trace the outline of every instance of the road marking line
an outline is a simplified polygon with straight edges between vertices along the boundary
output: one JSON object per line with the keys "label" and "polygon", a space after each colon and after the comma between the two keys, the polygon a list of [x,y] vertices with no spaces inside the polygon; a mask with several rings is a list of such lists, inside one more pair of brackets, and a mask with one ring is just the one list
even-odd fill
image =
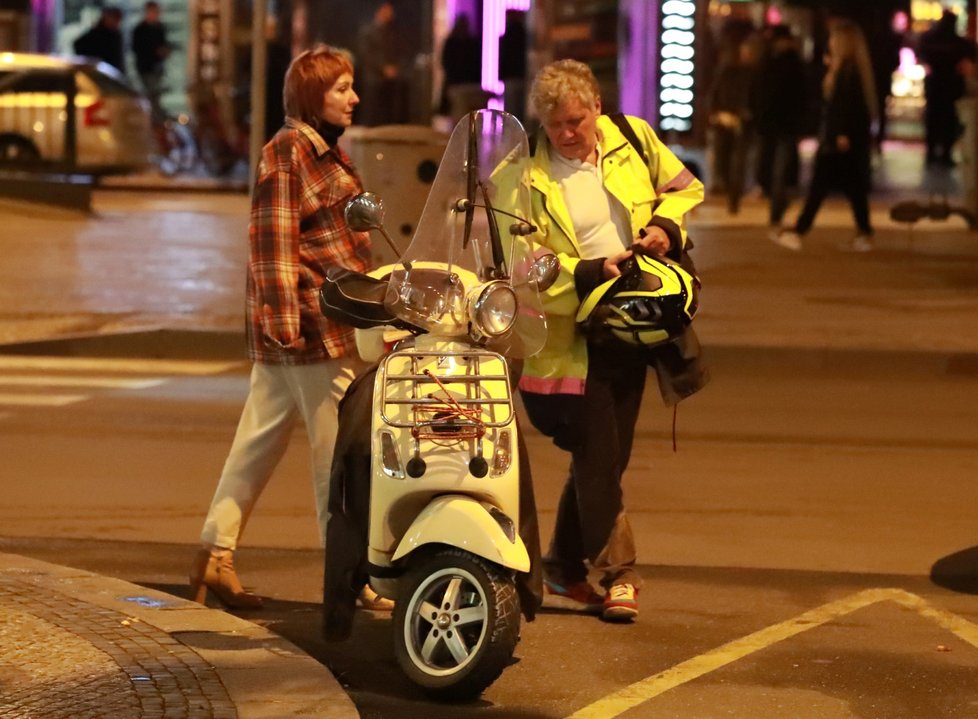
{"label": "road marking line", "polygon": [[64,406],[78,402],[87,399],[87,395],[36,395],[22,394],[0,393],[0,406],[48,406],[57,407]]}
{"label": "road marking line", "polygon": [[121,372],[153,374],[204,375],[216,374],[248,365],[247,360],[235,361],[156,360],[152,359],[98,358],[84,357],[53,357],[0,355],[0,369],[72,370],[79,371]]}
{"label": "road marking line", "polygon": [[686,661],[640,681],[593,703],[570,715],[567,719],[611,719],[665,692],[777,643],[861,609],[883,601],[892,601],[903,607],[914,610],[978,648],[978,626],[958,616],[932,606],[921,597],[900,589],[880,588],[867,590],[821,606],[781,623],[765,628]]}
{"label": "road marking line", "polygon": [[75,377],[48,375],[12,375],[10,376],[0,376],[0,386],[22,386],[41,387],[46,386],[69,387],[73,386],[121,389],[146,389],[164,384],[166,380],[161,378],[139,379],[100,377],[89,377],[79,376]]}
{"label": "road marking line", "polygon": [[889,599],[902,606],[916,611],[922,616],[931,620],[954,634],[964,641],[978,648],[978,626],[959,616],[931,605],[925,600],[917,595],[897,589],[892,589],[893,595]]}

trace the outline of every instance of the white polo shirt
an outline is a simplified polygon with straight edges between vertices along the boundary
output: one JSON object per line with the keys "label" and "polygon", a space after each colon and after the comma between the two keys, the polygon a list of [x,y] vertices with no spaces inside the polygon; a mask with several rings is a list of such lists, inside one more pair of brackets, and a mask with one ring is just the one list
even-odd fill
{"label": "white polo shirt", "polygon": [[559,184],[581,252],[581,259],[590,259],[615,256],[632,245],[630,218],[626,209],[603,185],[600,143],[597,147],[597,165],[563,157],[555,148],[549,146],[552,176]]}

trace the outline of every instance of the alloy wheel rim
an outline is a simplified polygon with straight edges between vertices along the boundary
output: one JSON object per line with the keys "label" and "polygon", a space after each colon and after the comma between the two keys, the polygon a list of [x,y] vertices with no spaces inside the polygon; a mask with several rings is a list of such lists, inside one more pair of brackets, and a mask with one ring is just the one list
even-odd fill
{"label": "alloy wheel rim", "polygon": [[471,573],[458,567],[441,569],[427,577],[411,597],[404,628],[406,647],[412,662],[425,673],[434,676],[448,676],[461,670],[470,662],[485,640],[488,616],[488,604],[483,588]]}

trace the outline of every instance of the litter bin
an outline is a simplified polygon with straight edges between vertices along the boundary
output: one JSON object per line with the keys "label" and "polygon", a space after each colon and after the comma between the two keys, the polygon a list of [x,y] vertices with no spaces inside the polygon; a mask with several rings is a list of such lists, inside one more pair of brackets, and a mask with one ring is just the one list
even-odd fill
{"label": "litter bin", "polygon": [[[413,237],[448,140],[448,135],[426,126],[406,125],[388,125],[373,127],[351,127],[342,136],[341,143],[352,159],[363,181],[364,189],[375,193],[383,199],[386,208],[385,229],[403,253]],[[379,265],[393,263],[396,259],[386,241],[380,236],[372,237],[375,264]]]}

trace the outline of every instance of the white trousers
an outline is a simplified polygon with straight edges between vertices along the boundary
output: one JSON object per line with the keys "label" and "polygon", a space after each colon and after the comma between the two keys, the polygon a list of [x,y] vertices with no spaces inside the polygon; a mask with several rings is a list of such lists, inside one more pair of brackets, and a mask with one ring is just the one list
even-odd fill
{"label": "white trousers", "polygon": [[311,449],[313,483],[321,541],[325,543],[330,474],[337,429],[338,403],[355,376],[365,366],[355,355],[313,364],[289,366],[255,363],[251,373],[249,393],[201,534],[202,545],[235,549],[239,538],[260,495],[287,448],[294,425],[299,418],[304,421]]}

